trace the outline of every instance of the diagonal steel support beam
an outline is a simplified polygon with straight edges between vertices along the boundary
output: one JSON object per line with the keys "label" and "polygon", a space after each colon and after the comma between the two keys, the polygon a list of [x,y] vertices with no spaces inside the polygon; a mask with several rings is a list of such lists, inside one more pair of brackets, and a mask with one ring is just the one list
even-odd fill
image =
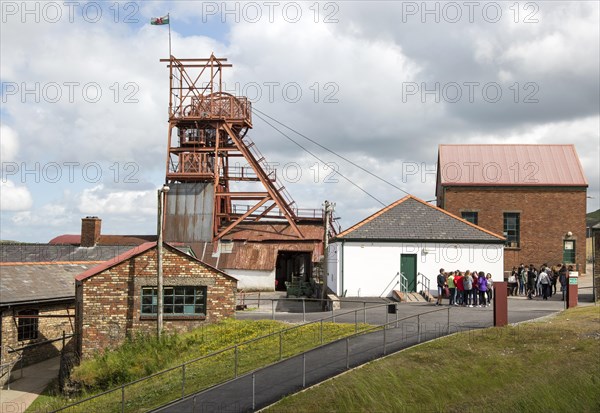
{"label": "diagonal steel support beam", "polygon": [[246,218],[271,199],[268,195],[260,201],[241,216],[235,221],[215,236],[217,240],[221,238],[239,224]]}
{"label": "diagonal steel support beam", "polygon": [[250,165],[254,170],[257,175],[271,197],[283,213],[286,219],[294,231],[300,238],[304,238],[297,225],[293,213],[290,212],[288,207],[280,193],[273,187],[272,183],[253,155],[246,146],[237,136],[232,130],[230,126],[224,122],[223,127],[226,131],[232,140],[248,161]]}

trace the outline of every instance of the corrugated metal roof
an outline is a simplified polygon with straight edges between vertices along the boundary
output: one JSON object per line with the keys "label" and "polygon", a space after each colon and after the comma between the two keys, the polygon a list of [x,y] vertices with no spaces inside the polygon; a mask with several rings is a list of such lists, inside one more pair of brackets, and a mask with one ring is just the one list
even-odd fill
{"label": "corrugated metal roof", "polygon": [[502,144],[486,144],[466,145],[440,145],[438,155],[438,179],[442,186],[572,186],[587,187],[588,184],[574,145],[570,144],[553,145],[549,144],[536,145]]}
{"label": "corrugated metal roof", "polygon": [[413,196],[409,195],[383,209],[336,236],[337,239],[374,241],[420,241],[497,243],[504,242],[505,238],[464,220],[452,214]]}
{"label": "corrugated metal roof", "polygon": [[[262,223],[259,222],[254,224],[248,223],[241,224],[236,227],[228,234],[223,239],[235,240],[259,242],[266,241],[301,241],[289,224],[284,224]],[[324,228],[323,224],[298,224],[298,228],[307,241],[322,241],[324,237]]]}
{"label": "corrugated metal roof", "polygon": [[0,304],[5,305],[41,301],[75,298],[75,276],[97,264],[92,262],[85,263],[18,263],[5,264],[1,266],[0,289]]}
{"label": "corrugated metal roof", "polygon": [[206,242],[192,243],[191,245],[194,252],[202,261],[223,270],[232,269],[241,269],[252,270],[271,271],[275,269],[276,262],[279,251],[290,251],[307,252],[312,254],[312,262],[318,262],[323,253],[322,248],[322,243],[316,242],[306,242],[302,243],[298,242],[255,242],[233,241],[231,252],[225,253],[213,253],[215,244]]}

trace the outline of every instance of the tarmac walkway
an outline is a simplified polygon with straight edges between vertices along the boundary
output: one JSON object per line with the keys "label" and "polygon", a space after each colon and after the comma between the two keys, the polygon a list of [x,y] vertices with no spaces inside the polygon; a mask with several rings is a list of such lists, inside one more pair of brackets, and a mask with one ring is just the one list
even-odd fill
{"label": "tarmac walkway", "polygon": [[17,369],[13,372],[13,376],[18,378],[10,384],[10,390],[4,388],[0,388],[0,409],[1,413],[20,413],[24,412],[53,379],[57,378],[60,365],[60,357],[57,357],[32,365],[23,368],[21,377],[21,369]]}

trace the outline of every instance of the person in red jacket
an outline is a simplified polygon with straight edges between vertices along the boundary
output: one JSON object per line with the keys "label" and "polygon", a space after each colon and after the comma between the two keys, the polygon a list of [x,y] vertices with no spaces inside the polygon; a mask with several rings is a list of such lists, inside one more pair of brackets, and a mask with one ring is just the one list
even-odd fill
{"label": "person in red jacket", "polygon": [[463,275],[457,270],[455,273],[454,281],[456,286],[457,292],[457,297],[455,304],[456,306],[465,304],[464,303],[464,298],[463,296],[464,292],[463,279]]}

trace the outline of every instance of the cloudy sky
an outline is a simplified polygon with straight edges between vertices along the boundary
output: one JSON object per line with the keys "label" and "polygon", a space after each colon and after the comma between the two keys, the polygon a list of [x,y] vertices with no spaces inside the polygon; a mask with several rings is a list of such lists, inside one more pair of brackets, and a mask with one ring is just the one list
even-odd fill
{"label": "cloudy sky", "polygon": [[[300,207],[319,208],[325,199],[334,201],[344,229],[409,192],[428,201],[434,198],[437,145],[444,143],[575,143],[590,185],[588,211],[599,209],[600,104],[599,7],[597,2],[291,2],[30,2],[2,1],[1,46],[1,217],[0,238],[43,243],[61,233],[79,233],[81,216],[94,215],[102,217],[104,234],[149,234],[155,232],[156,190],[164,181],[167,131],[168,71],[158,60],[168,56],[168,26],[150,26],[149,19],[171,13],[172,53],[177,57],[227,57],[234,67],[225,73],[226,91],[249,96],[255,108],[330,149],[331,153],[280,126],[288,136],[320,158],[320,162],[256,116],[251,136],[270,162],[277,164],[286,186]],[[335,152],[374,174],[369,175],[331,152]]]}

